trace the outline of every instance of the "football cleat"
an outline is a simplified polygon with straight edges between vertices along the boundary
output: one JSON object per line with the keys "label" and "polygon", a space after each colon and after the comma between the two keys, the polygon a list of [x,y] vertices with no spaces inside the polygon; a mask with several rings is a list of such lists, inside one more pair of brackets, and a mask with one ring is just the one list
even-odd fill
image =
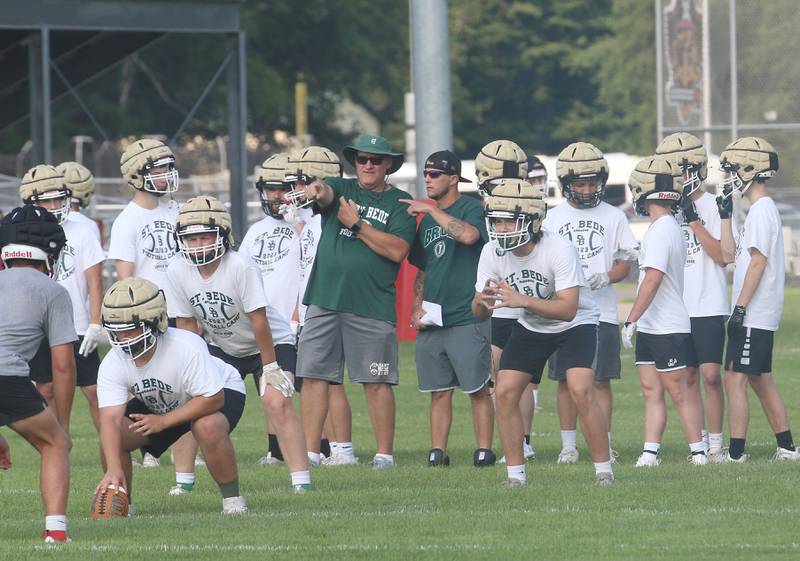
{"label": "football cleat", "polygon": [[601,472],[596,474],[595,484],[599,486],[606,486],[614,484],[615,480],[613,473],[609,472]]}
{"label": "football cleat", "polygon": [[333,450],[331,456],[322,460],[321,465],[329,467],[334,466],[339,466],[358,465],[358,458],[352,455],[343,454]]}
{"label": "football cleat", "polygon": [[186,488],[178,484],[177,484],[170,488],[169,495],[171,496],[175,496],[191,494],[192,490]]}
{"label": "football cleat", "polygon": [[373,470],[377,470],[393,468],[398,467],[393,457],[390,459],[382,457],[376,455],[370,463]]}
{"label": "football cleat", "polygon": [[293,484],[292,487],[294,494],[303,494],[308,492],[312,490],[312,486],[311,482],[306,484]]}
{"label": "football cleat", "polygon": [[518,488],[527,486],[527,481],[522,480],[515,478],[507,478],[503,483],[503,487],[508,488]]}
{"label": "football cleat", "polygon": [[578,450],[575,448],[562,448],[557,459],[557,464],[573,464],[578,462],[580,456]]}
{"label": "football cleat", "polygon": [[613,464],[617,463],[619,457],[619,453],[617,451],[613,449],[609,449],[609,453],[610,461]]}
{"label": "football cleat", "polygon": [[246,514],[248,510],[247,504],[242,496],[237,496],[235,497],[223,498],[223,514],[228,515],[233,515]]}
{"label": "football cleat", "polygon": [[41,538],[43,542],[48,543],[67,543],[72,541],[69,537],[66,531],[54,530],[43,530],[41,534]]}
{"label": "football cleat", "polygon": [[739,458],[735,458],[731,457],[730,452],[726,451],[723,459],[721,463],[745,463],[748,458],[748,454],[742,454]]}
{"label": "football cleat", "polygon": [[661,461],[657,453],[654,453],[650,451],[644,451],[637,460],[635,467],[655,467],[659,465]]}
{"label": "football cleat", "polygon": [[284,463],[284,461],[274,457],[270,451],[266,456],[262,457],[258,460],[258,464],[263,466],[274,465],[280,465]]}
{"label": "football cleat", "polygon": [[778,461],[796,461],[800,460],[800,451],[796,448],[793,450],[789,450],[778,446],[776,453],[773,457],[773,460]]}
{"label": "football cleat", "polygon": [[445,455],[443,450],[439,448],[434,448],[430,450],[428,457],[428,466],[435,467],[439,466],[446,467],[450,465],[450,459],[448,455]]}
{"label": "football cleat", "polygon": [[715,464],[719,464],[724,462],[727,450],[722,448],[710,448],[707,454],[709,462]]}
{"label": "football cleat", "polygon": [[160,467],[160,459],[155,457],[149,453],[143,454],[142,467],[149,468]]}
{"label": "football cleat", "polygon": [[484,448],[480,448],[474,451],[473,458],[473,462],[474,466],[479,468],[484,467],[488,467],[496,464],[497,459],[495,454],[492,450]]}
{"label": "football cleat", "polygon": [[692,452],[687,458],[687,461],[693,465],[706,465],[709,463],[707,455],[704,451]]}

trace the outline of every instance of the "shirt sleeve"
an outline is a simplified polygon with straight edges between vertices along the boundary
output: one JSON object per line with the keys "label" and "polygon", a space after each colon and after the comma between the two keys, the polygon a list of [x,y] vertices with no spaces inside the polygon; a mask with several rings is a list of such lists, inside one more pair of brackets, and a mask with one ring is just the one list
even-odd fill
{"label": "shirt sleeve", "polygon": [[[116,406],[126,404],[128,400],[128,388],[119,369],[119,364],[113,355],[105,358],[99,367],[97,381],[97,388],[98,404],[99,408]],[[117,352],[113,350],[109,352]]]}
{"label": "shirt sleeve", "polygon": [[396,236],[404,240],[410,245],[412,245],[416,234],[416,218],[408,214],[406,210],[407,204],[397,202],[395,209],[390,214],[386,228],[386,232]]}
{"label": "shirt sleeve", "polygon": [[72,303],[69,295],[66,289],[59,285],[56,285],[54,292],[48,303],[46,324],[47,338],[51,347],[73,342],[78,339],[74,327]]}
{"label": "shirt sleeve", "polygon": [[615,248],[614,259],[619,260],[632,261],[638,259],[639,243],[635,238],[625,215],[622,212],[617,223],[617,247]]}
{"label": "shirt sleeve", "polygon": [[422,230],[421,224],[414,239],[408,258],[409,262],[420,270],[425,271],[427,264],[427,260],[422,241],[421,242],[420,235]]}
{"label": "shirt sleeve", "polygon": [[652,268],[665,273],[668,271],[671,246],[668,242],[666,234],[667,234],[661,226],[662,223],[660,219],[651,226],[652,229],[648,236],[649,241],[648,248],[650,250],[645,252],[644,258],[641,263],[641,267],[646,268]]}
{"label": "shirt sleeve", "polygon": [[189,301],[189,297],[184,290],[185,286],[181,281],[178,268],[182,262],[175,260],[170,265],[167,270],[167,276],[170,287],[175,300],[171,302],[170,313],[176,317],[185,318],[194,318],[194,311]]}
{"label": "shirt sleeve", "polygon": [[237,286],[242,303],[244,312],[248,313],[267,306],[267,300],[265,294],[262,277],[259,268],[251,261],[245,259],[246,265],[241,272]]}
{"label": "shirt sleeve", "polygon": [[113,222],[110,238],[108,256],[109,259],[121,260],[136,263],[137,259],[137,236],[135,231],[126,219],[127,218],[123,211]]}
{"label": "shirt sleeve", "polygon": [[182,371],[181,376],[186,394],[191,398],[200,396],[205,397],[212,397],[224,388],[224,375],[220,368],[215,364],[210,354],[203,348],[198,347],[194,355],[186,364]]}
{"label": "shirt sleeve", "polygon": [[494,250],[489,243],[483,247],[480,257],[477,271],[475,288],[476,292],[482,292],[487,280],[491,278],[497,278],[502,276],[495,271],[493,253]]}
{"label": "shirt sleeve", "polygon": [[87,228],[87,234],[84,238],[81,250],[84,268],[84,271],[105,260],[105,255],[99,242]]}
{"label": "shirt sleeve", "polygon": [[771,218],[765,211],[766,207],[753,206],[749,212],[755,214],[746,224],[743,241],[743,246],[745,250],[756,249],[765,257],[770,258],[770,247],[775,236]]}
{"label": "shirt sleeve", "polygon": [[554,254],[554,290],[556,292],[577,286],[582,286],[585,282],[583,278],[581,263],[576,248],[568,242],[563,249]]}

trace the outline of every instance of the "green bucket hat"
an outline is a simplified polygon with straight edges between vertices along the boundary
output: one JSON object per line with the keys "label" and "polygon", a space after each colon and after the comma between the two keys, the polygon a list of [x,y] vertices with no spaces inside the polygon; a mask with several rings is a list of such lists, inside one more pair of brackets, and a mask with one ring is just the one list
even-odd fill
{"label": "green bucket hat", "polygon": [[404,154],[392,152],[390,143],[382,136],[366,134],[361,134],[352,145],[346,146],[343,150],[343,157],[355,168],[355,159],[357,152],[362,152],[379,155],[391,156],[393,160],[391,165],[388,171],[388,175],[396,172],[402,165],[404,161]]}

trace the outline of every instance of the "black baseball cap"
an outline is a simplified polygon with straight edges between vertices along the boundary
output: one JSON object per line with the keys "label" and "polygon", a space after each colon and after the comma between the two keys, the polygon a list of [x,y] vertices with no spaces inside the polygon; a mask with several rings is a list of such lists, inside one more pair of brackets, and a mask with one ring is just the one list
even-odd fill
{"label": "black baseball cap", "polygon": [[435,170],[441,171],[447,175],[454,176],[458,176],[459,182],[465,182],[469,183],[470,181],[460,176],[461,168],[461,161],[454,152],[447,150],[441,150],[433,153],[427,158],[424,165],[424,169]]}

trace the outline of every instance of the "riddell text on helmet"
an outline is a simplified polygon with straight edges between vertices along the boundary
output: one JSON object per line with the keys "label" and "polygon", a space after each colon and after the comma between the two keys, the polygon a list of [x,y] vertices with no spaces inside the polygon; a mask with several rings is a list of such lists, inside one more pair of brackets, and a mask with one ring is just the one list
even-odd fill
{"label": "riddell text on helmet", "polygon": [[35,258],[34,257],[31,251],[23,251],[16,250],[4,253],[4,258],[7,260],[16,258],[31,259]]}

